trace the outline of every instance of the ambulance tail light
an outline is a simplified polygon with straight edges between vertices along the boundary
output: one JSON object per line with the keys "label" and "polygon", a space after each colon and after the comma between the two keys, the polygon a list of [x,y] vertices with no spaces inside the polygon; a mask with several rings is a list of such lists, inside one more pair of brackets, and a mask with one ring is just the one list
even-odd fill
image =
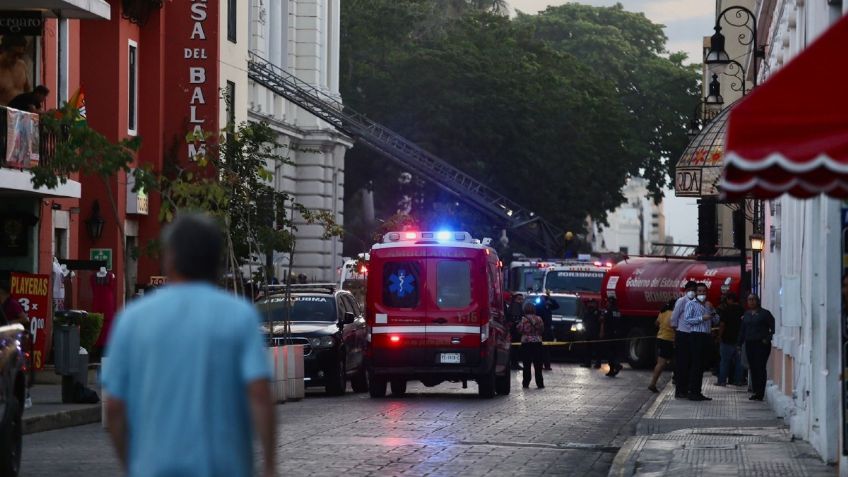
{"label": "ambulance tail light", "polygon": [[406,232],[404,235],[405,239],[409,240],[413,240],[416,239],[417,235],[415,232]]}
{"label": "ambulance tail light", "polygon": [[389,339],[389,340],[392,344],[396,344],[400,343],[400,336],[396,335],[391,335]]}

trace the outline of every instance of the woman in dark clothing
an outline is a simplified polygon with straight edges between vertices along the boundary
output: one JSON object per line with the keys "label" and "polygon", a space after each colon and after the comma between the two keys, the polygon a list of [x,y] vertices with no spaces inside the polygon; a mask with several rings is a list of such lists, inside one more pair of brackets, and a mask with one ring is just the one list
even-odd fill
{"label": "woman in dark clothing", "polygon": [[[524,316],[524,295],[520,293],[517,293],[512,296],[511,302],[507,309],[507,317],[510,326],[511,340],[512,342],[516,342],[520,341],[521,336],[516,327]],[[522,368],[520,364],[521,360],[520,353],[515,349],[511,349],[511,369],[516,370],[521,370]]]}
{"label": "woman in dark clothing", "polygon": [[772,314],[761,306],[760,298],[754,294],[750,294],[747,300],[748,309],[743,316],[737,344],[740,348],[744,344],[751,374],[752,387],[753,395],[748,399],[761,401],[764,397],[767,373],[766,368],[767,361],[771,348],[771,340],[775,330],[775,320]]}

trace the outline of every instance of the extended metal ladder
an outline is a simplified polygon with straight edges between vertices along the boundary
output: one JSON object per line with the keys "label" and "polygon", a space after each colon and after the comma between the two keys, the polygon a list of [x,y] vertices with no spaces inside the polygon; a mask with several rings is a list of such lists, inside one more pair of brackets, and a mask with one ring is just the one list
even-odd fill
{"label": "extended metal ladder", "polygon": [[426,179],[435,185],[453,194],[476,209],[501,222],[506,227],[543,249],[547,256],[551,256],[561,241],[562,231],[532,212],[524,208],[395,132],[344,105],[333,97],[251,52],[248,67],[248,77],[354,138],[410,172]]}

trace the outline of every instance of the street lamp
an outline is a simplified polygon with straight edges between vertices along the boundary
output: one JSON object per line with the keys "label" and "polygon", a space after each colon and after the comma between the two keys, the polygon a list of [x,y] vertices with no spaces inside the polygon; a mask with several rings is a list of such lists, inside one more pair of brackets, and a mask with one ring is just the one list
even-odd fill
{"label": "street lamp", "polygon": [[709,84],[709,93],[704,102],[708,105],[713,106],[719,106],[723,105],[724,101],[720,91],[721,89],[717,74],[713,74],[712,79]]}
{"label": "street lamp", "polygon": [[100,213],[99,201],[95,200],[92,206],[92,214],[88,220],[86,220],[86,224],[89,235],[92,240],[98,240],[102,235],[103,229],[105,222]]}
{"label": "street lamp", "polygon": [[729,56],[725,48],[725,38],[723,34],[721,24],[722,20],[735,27],[743,27],[749,30],[747,34],[743,33],[738,36],[739,43],[744,46],[752,46],[754,58],[753,63],[753,84],[757,86],[758,76],[758,70],[757,59],[764,55],[757,43],[757,17],[751,10],[742,6],[731,6],[721,11],[716,19],[716,23],[714,27],[715,33],[711,36],[710,47],[704,61],[710,67],[721,68],[722,72],[733,63],[743,72],[743,84],[745,76],[745,68]]}
{"label": "street lamp", "polygon": [[754,252],[761,252],[764,248],[764,244],[765,242],[763,234],[755,233],[750,236],[750,240],[751,248]]}

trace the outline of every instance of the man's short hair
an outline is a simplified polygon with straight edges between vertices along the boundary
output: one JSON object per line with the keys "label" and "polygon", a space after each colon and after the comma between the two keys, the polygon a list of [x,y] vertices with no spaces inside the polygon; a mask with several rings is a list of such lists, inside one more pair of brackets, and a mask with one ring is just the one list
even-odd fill
{"label": "man's short hair", "polygon": [[698,283],[692,280],[690,280],[685,284],[684,289],[687,290],[692,289],[697,287]]}
{"label": "man's short hair", "polygon": [[169,256],[174,272],[189,280],[215,282],[219,277],[223,239],[220,226],[208,215],[191,213],[180,215],[162,231],[162,241]]}
{"label": "man's short hair", "polygon": [[706,284],[707,283],[699,282],[697,283],[696,284],[696,288],[702,287],[707,288],[708,288]]}
{"label": "man's short hair", "polygon": [[39,85],[34,88],[33,92],[39,94],[46,96],[50,93],[49,89],[43,85]]}

